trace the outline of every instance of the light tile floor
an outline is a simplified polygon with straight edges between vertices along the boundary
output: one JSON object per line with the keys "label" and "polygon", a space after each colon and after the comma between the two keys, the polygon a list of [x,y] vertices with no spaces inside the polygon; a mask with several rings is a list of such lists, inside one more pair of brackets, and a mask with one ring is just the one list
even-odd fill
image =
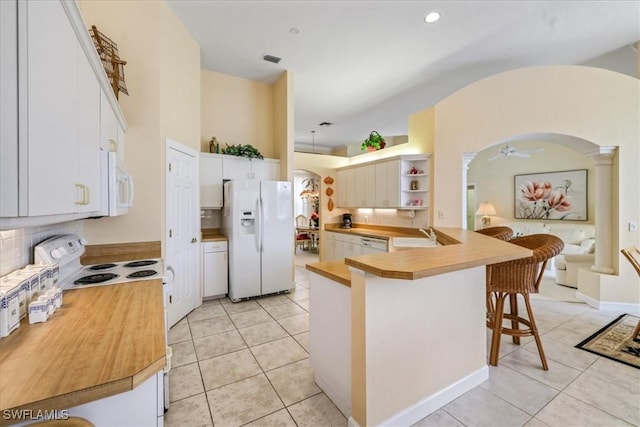
{"label": "light tile floor", "polygon": [[[296,290],[292,293],[233,304],[227,299],[206,302],[170,329],[169,340],[173,348],[172,369],[170,373],[170,409],[165,418],[165,425],[185,427],[196,426],[347,426],[347,420],[313,381],[313,373],[308,364],[308,276],[303,266],[296,265]],[[543,372],[535,344],[531,338],[524,338],[521,346],[513,345],[507,336],[502,340],[501,357],[498,367],[490,367],[490,378],[479,386],[420,421],[414,426],[489,426],[493,427],[526,426],[640,426],[640,370],[577,349],[573,346],[615,318],[619,313],[597,311],[582,303],[559,301],[543,297],[531,299],[550,368]]]}

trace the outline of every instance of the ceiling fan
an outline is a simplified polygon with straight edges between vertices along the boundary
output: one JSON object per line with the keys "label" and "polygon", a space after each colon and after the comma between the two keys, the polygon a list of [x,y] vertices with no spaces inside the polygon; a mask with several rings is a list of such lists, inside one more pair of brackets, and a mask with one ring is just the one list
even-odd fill
{"label": "ceiling fan", "polygon": [[544,148],[529,150],[518,150],[507,145],[499,150],[498,155],[489,159],[489,161],[495,160],[501,158],[509,158],[511,157],[526,158],[530,157],[532,153],[535,153],[544,151]]}

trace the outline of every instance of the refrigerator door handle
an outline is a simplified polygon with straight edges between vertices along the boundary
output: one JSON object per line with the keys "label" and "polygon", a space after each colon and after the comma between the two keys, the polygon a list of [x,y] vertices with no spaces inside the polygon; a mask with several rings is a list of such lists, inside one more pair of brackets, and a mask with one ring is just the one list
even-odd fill
{"label": "refrigerator door handle", "polygon": [[259,217],[260,225],[260,252],[264,252],[264,204],[262,198],[263,197],[259,197],[260,209],[260,219]]}
{"label": "refrigerator door handle", "polygon": [[260,198],[256,198],[256,218],[254,218],[255,234],[254,233],[255,239],[255,243],[257,252],[261,252],[262,248],[261,247],[262,243],[261,238],[262,233],[260,220],[261,214],[261,202]]}

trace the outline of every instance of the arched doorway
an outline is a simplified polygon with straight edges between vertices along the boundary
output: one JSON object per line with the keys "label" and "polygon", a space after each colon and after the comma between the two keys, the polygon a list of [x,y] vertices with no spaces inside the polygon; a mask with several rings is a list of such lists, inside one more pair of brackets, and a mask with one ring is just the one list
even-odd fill
{"label": "arched doorway", "polygon": [[[294,170],[293,191],[294,197],[294,217],[296,220],[296,226],[310,226],[318,228],[321,222],[320,196],[320,176],[312,172],[305,170]],[[303,266],[308,263],[319,262],[319,233],[296,229],[296,235],[301,234],[306,235],[304,241],[299,244],[297,239],[294,254],[294,264],[297,266]]]}

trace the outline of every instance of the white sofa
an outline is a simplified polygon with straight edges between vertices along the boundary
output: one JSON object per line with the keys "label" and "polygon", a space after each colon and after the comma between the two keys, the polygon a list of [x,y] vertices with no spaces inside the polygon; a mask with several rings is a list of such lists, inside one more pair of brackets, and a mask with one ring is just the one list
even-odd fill
{"label": "white sofa", "polygon": [[512,228],[515,236],[544,233],[555,235],[563,240],[565,246],[562,252],[547,264],[548,269],[555,270],[556,282],[563,285],[577,288],[577,282],[578,268],[589,268],[594,263],[595,255],[595,226],[591,224],[565,222],[561,223],[553,222],[530,222],[524,221],[511,223],[495,224]]}

